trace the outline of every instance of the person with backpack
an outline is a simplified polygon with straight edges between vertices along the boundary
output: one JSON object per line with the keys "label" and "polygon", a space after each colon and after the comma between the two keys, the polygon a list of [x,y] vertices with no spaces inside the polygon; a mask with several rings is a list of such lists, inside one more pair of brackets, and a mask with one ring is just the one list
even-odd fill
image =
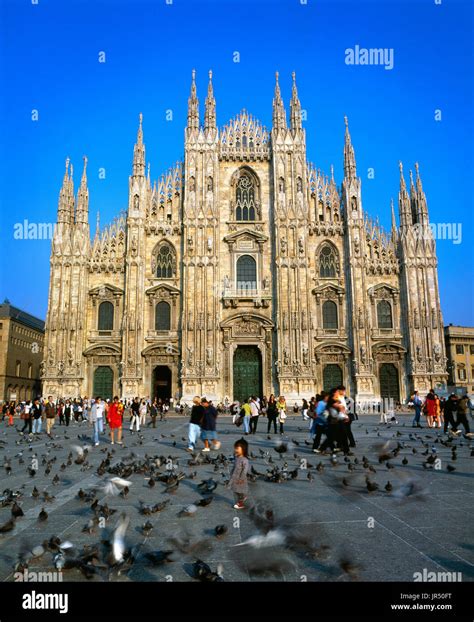
{"label": "person with backpack", "polygon": [[21,417],[24,421],[24,425],[20,432],[22,435],[28,427],[29,436],[32,434],[32,421],[31,402],[29,399],[24,405],[21,413]]}

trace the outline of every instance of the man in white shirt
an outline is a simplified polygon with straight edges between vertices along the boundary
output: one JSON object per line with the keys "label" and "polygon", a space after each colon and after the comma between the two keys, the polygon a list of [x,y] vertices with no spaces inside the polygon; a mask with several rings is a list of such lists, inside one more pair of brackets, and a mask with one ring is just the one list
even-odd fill
{"label": "man in white shirt", "polygon": [[251,413],[250,426],[250,433],[255,435],[257,428],[258,420],[260,413],[260,409],[256,398],[252,397],[250,401],[250,409]]}

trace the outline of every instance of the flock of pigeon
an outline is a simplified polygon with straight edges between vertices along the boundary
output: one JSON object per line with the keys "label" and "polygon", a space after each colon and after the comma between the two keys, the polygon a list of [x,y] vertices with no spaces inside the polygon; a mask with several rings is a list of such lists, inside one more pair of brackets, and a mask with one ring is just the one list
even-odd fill
{"label": "flock of pigeon", "polygon": [[[6,485],[0,497],[0,559],[9,570],[8,576],[30,568],[63,571],[66,579],[111,581],[132,577],[135,569],[145,569],[153,580],[153,568],[181,563],[191,578],[204,582],[225,581],[223,563],[212,562],[214,546],[218,541],[229,540],[229,558],[243,573],[271,578],[312,565],[326,569],[328,579],[358,580],[363,567],[325,533],[320,523],[301,524],[297,516],[279,516],[273,484],[279,484],[285,489],[278,493],[291,498],[293,481],[308,487],[305,497],[314,494],[317,512],[317,479],[329,489],[342,495],[389,495],[395,504],[429,500],[429,479],[419,473],[424,470],[455,472],[459,453],[474,458],[472,443],[462,438],[446,436],[435,430],[421,431],[386,426],[371,428],[377,442],[368,445],[364,455],[356,448],[353,455],[315,455],[307,438],[275,441],[269,436],[252,436],[251,448],[250,495],[247,512],[239,513],[239,519],[245,517],[250,536],[235,544],[233,520],[236,514],[231,508],[231,493],[226,489],[233,458],[230,442],[228,453],[185,453],[185,436],[179,442],[173,434],[147,438],[156,430],[141,432],[125,447],[92,448],[88,435],[76,435],[71,428],[58,431],[54,439],[29,441],[25,435],[14,441],[12,431],[3,431],[0,440],[0,451],[4,451],[2,480]],[[36,543],[32,537],[39,533],[35,524],[43,525],[41,532],[59,527],[53,513],[67,501],[77,504],[76,514],[84,524],[77,522],[74,529],[82,532],[80,545],[53,535]],[[218,524],[200,534],[190,532],[191,519],[204,513],[207,525]],[[182,528],[173,529],[170,536],[161,536],[163,524],[175,522],[182,518]],[[132,518],[140,517],[140,539],[130,537]],[[183,503],[182,486],[196,494],[193,503]],[[90,486],[75,484],[73,499],[65,496],[73,482],[94,481]],[[158,536],[163,548],[155,549],[150,546],[151,536]],[[220,433],[235,441],[237,431],[223,429]],[[38,485],[45,476],[49,478],[47,487]],[[355,426],[360,436],[365,432],[359,422]],[[17,486],[6,487],[11,481],[23,482]],[[145,451],[161,447],[164,453]]]}

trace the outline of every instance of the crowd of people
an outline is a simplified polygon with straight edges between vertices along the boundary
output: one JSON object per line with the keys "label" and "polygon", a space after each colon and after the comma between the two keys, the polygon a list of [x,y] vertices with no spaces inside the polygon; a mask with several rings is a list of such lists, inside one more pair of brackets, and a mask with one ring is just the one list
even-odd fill
{"label": "crowd of people", "polygon": [[473,405],[472,401],[466,393],[460,398],[455,393],[451,393],[448,398],[438,396],[434,390],[435,389],[431,389],[424,400],[419,396],[418,391],[415,391],[411,399],[415,411],[415,415],[412,424],[413,427],[424,427],[420,424],[422,413],[426,418],[426,425],[430,428],[443,428],[444,433],[450,432],[455,435],[461,434],[460,426],[463,426],[465,434],[468,438],[474,436],[471,432],[468,417],[469,412],[473,410]]}

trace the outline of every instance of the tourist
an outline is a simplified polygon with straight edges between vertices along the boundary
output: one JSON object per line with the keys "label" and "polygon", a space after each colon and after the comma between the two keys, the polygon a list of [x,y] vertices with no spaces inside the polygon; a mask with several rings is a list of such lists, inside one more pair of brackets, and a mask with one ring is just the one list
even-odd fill
{"label": "tourist", "polygon": [[204,416],[204,408],[198,395],[193,398],[193,405],[191,409],[188,433],[188,444],[187,451],[191,452],[195,450],[197,442],[201,435],[201,427]]}
{"label": "tourist", "polygon": [[122,409],[119,400],[118,396],[115,396],[112,403],[109,407],[107,414],[107,419],[109,424],[110,430],[111,443],[113,446],[115,435],[115,430],[117,430],[117,442],[120,446],[122,443]]}
{"label": "tourist", "polygon": [[65,425],[68,427],[70,423],[72,409],[71,400],[67,399],[64,405],[64,413]]}
{"label": "tourist", "polygon": [[105,405],[100,396],[97,396],[90,410],[89,420],[93,427],[93,442],[95,446],[99,445],[100,436],[99,435],[104,433],[104,417]]}
{"label": "tourist", "polygon": [[131,405],[131,413],[130,430],[133,435],[133,429],[134,425],[137,432],[141,431],[140,430],[140,402],[139,397],[135,397]]}
{"label": "tourist", "polygon": [[436,398],[434,393],[434,389],[430,389],[430,391],[427,395],[425,400],[423,409],[427,419],[427,427],[433,427],[433,422],[435,418],[437,413],[437,409],[438,405],[437,406]]}
{"label": "tourist", "polygon": [[328,414],[328,420],[327,437],[320,447],[321,453],[329,447],[332,451],[336,451],[334,446],[336,442],[339,449],[343,451],[345,455],[352,455],[349,449],[346,427],[348,417],[345,412],[344,407],[339,398],[339,390],[336,388],[330,391],[327,404]]}
{"label": "tourist", "polygon": [[315,453],[321,453],[320,447],[321,437],[323,434],[328,435],[328,415],[327,404],[329,396],[325,391],[322,391],[319,397],[320,398],[316,405],[315,416],[313,421],[312,430],[311,430],[314,435],[313,447],[312,448]]}
{"label": "tourist", "polygon": [[153,428],[156,428],[156,421],[158,414],[158,406],[157,399],[156,397],[150,407],[150,414],[151,420],[148,425],[148,426],[152,425]]}
{"label": "tourist", "polygon": [[251,406],[250,405],[251,398],[249,398],[248,401],[243,404],[239,415],[243,417],[243,422],[244,434],[247,435],[250,433]]}
{"label": "tourist", "polygon": [[139,408],[139,420],[140,426],[144,426],[146,425],[147,405],[146,401],[142,399],[142,401]]}
{"label": "tourist", "polygon": [[303,399],[302,402],[302,416],[304,421],[307,421],[309,418],[308,413],[309,409],[309,405],[306,399]]}
{"label": "tourist", "polygon": [[474,435],[470,432],[470,428],[469,423],[467,417],[469,410],[469,396],[466,394],[460,398],[458,402],[456,422],[456,426],[458,429],[461,424],[464,428],[465,432],[465,436],[470,438]]}
{"label": "tourist", "polygon": [[257,430],[258,421],[260,413],[259,405],[255,396],[250,399],[250,409],[251,413],[250,426],[250,433],[255,434]]}
{"label": "tourist", "polygon": [[415,415],[412,423],[412,427],[416,427],[421,428],[420,419],[422,408],[423,402],[417,390],[415,390],[413,395],[411,399],[413,403],[415,411]]}
{"label": "tourist", "polygon": [[449,424],[451,427],[450,429],[453,434],[458,434],[457,427],[455,419],[455,414],[457,413],[458,405],[458,399],[455,393],[451,393],[444,405],[444,434],[448,433],[449,429]]}
{"label": "tourist", "polygon": [[268,421],[267,426],[267,434],[269,434],[272,424],[273,426],[275,435],[277,432],[277,426],[276,424],[278,415],[277,404],[274,394],[271,394],[268,401],[267,406],[267,417]]}
{"label": "tourist", "polygon": [[354,437],[352,431],[351,426],[352,422],[355,418],[355,416],[351,409],[348,408],[348,403],[346,399],[346,387],[342,385],[338,387],[338,392],[339,400],[343,407],[343,411],[347,416],[347,421],[343,424],[345,427],[345,434],[349,443],[350,447],[355,447],[356,445]]}
{"label": "tourist", "polygon": [[46,419],[46,431],[48,436],[51,436],[51,432],[54,424],[56,411],[56,406],[52,400],[52,396],[48,396],[47,400],[45,400],[44,407],[44,412]]}
{"label": "tourist", "polygon": [[32,413],[32,430],[33,434],[38,434],[41,432],[42,420],[42,408],[40,403],[40,399],[38,397],[34,399],[31,411]]}
{"label": "tourist", "polygon": [[24,422],[24,425],[20,432],[22,435],[28,427],[29,436],[32,434],[32,415],[31,400],[28,400],[24,405],[22,411],[21,416]]}
{"label": "tourist", "polygon": [[64,402],[61,400],[60,400],[57,407],[57,413],[59,421],[59,424],[60,426],[64,424]]}
{"label": "tourist", "polygon": [[277,404],[278,417],[279,427],[279,431],[280,435],[284,435],[284,424],[287,418],[286,409],[286,401],[284,396],[279,396]]}
{"label": "tourist", "polygon": [[211,443],[212,449],[218,450],[222,444],[217,439],[216,424],[217,412],[214,406],[204,397],[200,400],[203,407],[203,418],[201,426],[201,436],[205,446],[203,452],[210,452],[210,441]]}
{"label": "tourist", "polygon": [[234,509],[245,509],[245,503],[248,493],[248,484],[247,475],[249,471],[248,448],[248,444],[246,440],[242,438],[234,443],[234,453],[235,459],[228,486],[234,494],[235,500]]}

